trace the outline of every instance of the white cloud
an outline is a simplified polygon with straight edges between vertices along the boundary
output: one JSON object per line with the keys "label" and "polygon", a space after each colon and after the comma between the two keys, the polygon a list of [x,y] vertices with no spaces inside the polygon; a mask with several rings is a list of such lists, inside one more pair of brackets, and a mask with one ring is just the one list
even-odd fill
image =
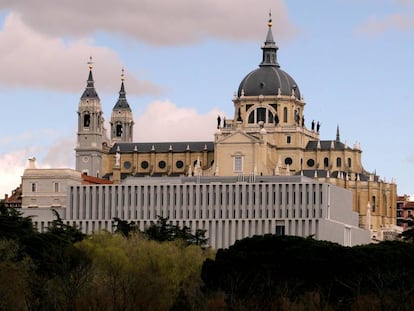
{"label": "white cloud", "polygon": [[0,137],[0,143],[2,146],[7,145],[9,145],[17,141],[19,142],[22,141],[30,141],[33,137],[33,132],[31,131],[27,131],[25,132],[19,133],[18,135],[12,136],[6,136]]}
{"label": "white cloud", "polygon": [[[50,36],[34,31],[24,24],[18,14],[12,13],[6,17],[0,36],[0,67],[2,71],[0,78],[0,84],[4,87],[26,87],[73,92],[77,92],[84,87],[88,74],[86,62],[91,54],[96,65],[94,69],[97,88],[103,91],[115,91],[119,86],[119,79],[123,65],[117,54],[112,50],[106,47],[94,46],[94,41],[84,38],[65,42],[62,38]],[[160,89],[156,86],[146,81],[140,81],[127,71],[128,87],[129,93],[141,94],[146,93],[159,93]]]}
{"label": "white cloud", "polygon": [[410,163],[414,163],[414,152],[407,157],[407,161]]}
{"label": "white cloud", "polygon": [[9,194],[10,196],[12,190],[19,186],[21,182],[21,177],[26,166],[27,155],[25,149],[5,154],[0,154],[0,170],[1,174],[0,181],[0,199],[4,199],[4,194]]}
{"label": "white cloud", "polygon": [[[76,135],[59,137],[59,133],[46,129],[39,129],[32,133],[25,132],[12,137],[5,137],[1,139],[2,147],[10,152],[0,154],[0,194],[1,198],[6,193],[10,194],[21,182],[21,177],[27,165],[27,159],[35,156],[37,168],[75,168],[75,154],[74,149],[76,142]],[[212,141],[216,128],[218,115],[224,116],[224,112],[214,109],[205,114],[199,114],[195,109],[178,107],[169,100],[153,102],[149,104],[146,111],[140,113],[140,117],[136,118],[134,129],[134,140],[142,142],[183,141]],[[54,140],[50,142],[39,142],[36,137],[43,137],[42,133],[46,133]]]}
{"label": "white cloud", "polygon": [[295,33],[296,29],[288,19],[288,15],[284,0],[263,0],[257,2],[234,0],[176,0],[172,1],[158,0],[147,0],[133,1],[129,0],[107,1],[98,0],[78,1],[67,1],[45,0],[34,1],[20,0],[3,0],[0,5],[0,9],[15,11],[22,15],[23,19],[27,24],[41,32],[55,35],[74,36],[90,35],[96,32],[106,32],[125,35],[150,44],[159,45],[168,45],[188,43],[200,40],[206,37],[216,37],[225,39],[244,40],[254,38],[263,33],[263,25],[257,22],[261,20],[266,21],[266,15],[269,9],[272,10],[275,32],[279,38],[288,37]]}
{"label": "white cloud", "polygon": [[136,123],[134,127],[134,140],[142,142],[183,141],[191,141],[202,140],[211,141],[215,138],[213,136],[216,128],[218,115],[224,115],[216,108],[205,114],[198,114],[196,110],[191,108],[182,108],[178,107],[172,102],[166,100],[164,101],[157,101],[150,104],[145,112],[141,113],[140,117],[136,118]]}
{"label": "white cloud", "polygon": [[394,0],[394,2],[395,2],[402,5],[412,5],[410,6],[414,5],[413,1],[411,0]]}
{"label": "white cloud", "polygon": [[412,11],[411,13],[399,14],[395,14],[389,15],[383,18],[372,17],[369,19],[357,29],[357,32],[360,33],[372,35],[379,35],[385,33],[386,31],[393,30],[401,31],[412,30],[414,29],[414,14]]}
{"label": "white cloud", "polygon": [[0,199],[4,198],[4,194],[11,194],[12,190],[21,184],[21,178],[27,165],[28,159],[34,156],[36,159],[36,167],[41,168],[66,168],[68,167],[73,168],[73,164],[75,159],[75,155],[73,151],[73,145],[69,146],[68,142],[72,142],[72,139],[64,139],[61,141],[56,141],[48,150],[46,156],[42,156],[42,149],[46,148],[39,145],[29,148],[14,151],[0,155]]}
{"label": "white cloud", "polygon": [[76,144],[76,137],[75,135],[72,137],[63,137],[56,140],[49,146],[47,148],[47,152],[42,158],[42,167],[53,168],[73,168],[74,170],[75,164],[75,153],[74,149]]}
{"label": "white cloud", "polygon": [[[15,136],[1,138],[0,142],[3,150],[8,150],[0,153],[0,198],[3,198],[4,194],[10,194],[12,190],[16,188],[21,182],[21,177],[27,165],[28,158],[36,157],[36,167],[41,168],[74,168],[75,158],[74,146],[75,147],[76,136],[70,137],[61,137],[57,132],[50,129],[40,129],[30,132],[24,132]],[[40,138],[45,136],[50,137],[51,141],[44,142]]]}

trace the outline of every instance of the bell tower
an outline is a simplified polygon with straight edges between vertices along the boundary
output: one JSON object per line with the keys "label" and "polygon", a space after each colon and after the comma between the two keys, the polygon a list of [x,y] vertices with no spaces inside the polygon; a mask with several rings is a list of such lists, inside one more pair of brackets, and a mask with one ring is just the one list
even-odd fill
{"label": "bell tower", "polygon": [[76,170],[86,173],[91,176],[100,177],[100,173],[102,168],[102,153],[103,155],[102,145],[104,133],[103,122],[103,114],[100,99],[95,89],[92,71],[93,66],[92,57],[88,63],[89,70],[89,74],[86,88],[80,99],[78,110],[78,124],[76,152]]}
{"label": "bell tower", "polygon": [[126,98],[126,94],[124,84],[125,77],[123,68],[122,70],[121,79],[121,85],[119,93],[119,97],[112,111],[110,124],[111,128],[111,143],[120,142],[133,142],[133,126],[134,124],[132,111],[130,107]]}

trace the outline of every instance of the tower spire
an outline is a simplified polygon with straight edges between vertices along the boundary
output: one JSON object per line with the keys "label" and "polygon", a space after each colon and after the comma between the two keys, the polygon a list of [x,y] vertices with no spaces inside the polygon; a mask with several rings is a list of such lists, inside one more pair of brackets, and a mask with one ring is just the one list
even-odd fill
{"label": "tower spire", "polygon": [[119,97],[118,100],[113,109],[127,109],[125,110],[131,111],[131,109],[127,101],[126,96],[125,88],[124,83],[125,79],[124,68],[122,68],[121,79],[121,85],[119,93]]}
{"label": "tower spire", "polygon": [[277,52],[278,48],[274,40],[272,32],[272,20],[271,11],[269,11],[268,28],[267,36],[266,37],[266,41],[264,42],[264,46],[262,46],[263,54],[262,62],[260,63],[259,67],[266,66],[274,66],[279,68],[280,66],[277,61]]}
{"label": "tower spire", "polygon": [[92,57],[91,55],[88,62],[89,74],[86,88],[81,97],[81,99],[94,98],[98,98],[99,100],[99,97],[95,89],[94,85],[94,81],[92,73],[93,64]]}
{"label": "tower spire", "polygon": [[339,142],[340,142],[340,136],[339,125],[337,125],[336,136],[336,141]]}
{"label": "tower spire", "polygon": [[112,142],[132,142],[133,138],[133,124],[134,126],[132,111],[127,101],[124,83],[125,79],[125,72],[122,67],[121,80],[121,84],[119,94],[119,98],[114,106],[112,111],[110,125],[111,123],[111,138]]}

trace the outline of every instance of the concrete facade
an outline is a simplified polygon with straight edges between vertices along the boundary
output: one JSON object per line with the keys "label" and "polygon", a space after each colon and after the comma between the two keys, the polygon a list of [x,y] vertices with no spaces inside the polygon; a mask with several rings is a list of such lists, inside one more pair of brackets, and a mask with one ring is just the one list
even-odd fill
{"label": "concrete facade", "polygon": [[[160,216],[169,218],[171,224],[190,227],[194,231],[198,229],[206,229],[209,245],[214,248],[227,248],[237,240],[254,235],[260,235],[268,233],[292,235],[305,237],[312,236],[317,239],[331,241],[347,246],[370,243],[370,232],[358,227],[358,214],[352,211],[352,192],[338,187],[301,176],[276,176],[272,177],[258,176],[237,177],[175,177],[129,178],[121,185],[72,185],[68,187],[68,206],[60,211],[61,216],[67,223],[79,226],[86,233],[102,230],[113,231],[114,217],[129,221],[134,221],[142,231]],[[45,214],[33,219],[40,230],[45,224]]]}
{"label": "concrete facade", "polygon": [[24,171],[22,178],[22,208],[48,208],[46,209],[55,208],[65,208],[68,206],[67,195],[67,190],[69,186],[81,184],[82,180],[80,172],[70,169],[43,169],[29,168]]}

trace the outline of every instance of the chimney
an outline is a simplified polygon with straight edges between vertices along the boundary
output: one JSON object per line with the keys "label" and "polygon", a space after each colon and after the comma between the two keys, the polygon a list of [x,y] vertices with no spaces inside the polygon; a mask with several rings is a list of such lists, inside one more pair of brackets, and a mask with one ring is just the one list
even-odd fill
{"label": "chimney", "polygon": [[27,160],[29,161],[28,164],[28,168],[31,169],[36,169],[36,158],[34,157],[30,158]]}

